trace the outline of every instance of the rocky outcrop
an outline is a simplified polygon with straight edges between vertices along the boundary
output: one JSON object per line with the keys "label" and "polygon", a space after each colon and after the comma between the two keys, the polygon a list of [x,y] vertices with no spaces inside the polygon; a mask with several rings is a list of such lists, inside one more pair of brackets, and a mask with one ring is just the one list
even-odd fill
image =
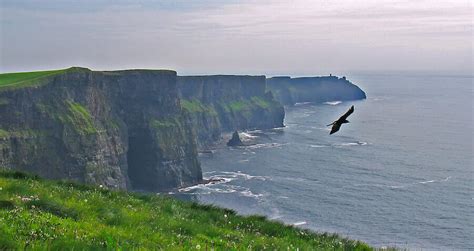
{"label": "rocky outcrop", "polygon": [[42,79],[40,84],[18,88],[0,89],[0,168],[13,169],[31,172],[47,178],[60,179],[70,179],[85,183],[100,184],[113,188],[158,191],[198,183],[203,179],[197,156],[195,136],[180,105],[176,81],[176,71],[135,70],[106,72],[98,72],[80,68],[74,68],[57,75]]}
{"label": "rocky outcrop", "polygon": [[239,136],[238,131],[236,131],[232,134],[232,138],[227,142],[227,146],[242,146],[243,144]]}
{"label": "rocky outcrop", "polygon": [[222,132],[231,132],[237,130],[260,129],[265,129],[279,127],[283,127],[284,111],[283,106],[273,97],[272,93],[266,90],[266,80],[265,76],[246,76],[224,75],[216,75],[212,76],[178,76],[178,88],[182,99],[181,102],[182,107],[188,112],[191,123],[195,126],[199,146],[205,146],[216,141],[220,138]]}
{"label": "rocky outcrop", "polygon": [[344,77],[340,78],[333,76],[328,76],[324,77],[303,77],[299,78],[281,77],[273,77],[267,79],[267,86],[274,94],[276,99],[285,105],[293,105],[298,102],[312,102],[319,103],[331,101],[342,101],[364,99],[366,98],[366,94],[357,86],[353,84]]}

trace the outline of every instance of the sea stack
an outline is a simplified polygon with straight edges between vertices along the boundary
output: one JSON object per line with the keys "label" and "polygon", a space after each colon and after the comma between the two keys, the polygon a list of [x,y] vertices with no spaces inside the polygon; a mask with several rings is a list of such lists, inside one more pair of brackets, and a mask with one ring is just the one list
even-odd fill
{"label": "sea stack", "polygon": [[242,146],[243,144],[241,140],[237,131],[234,131],[234,132],[231,139],[227,142],[227,146]]}

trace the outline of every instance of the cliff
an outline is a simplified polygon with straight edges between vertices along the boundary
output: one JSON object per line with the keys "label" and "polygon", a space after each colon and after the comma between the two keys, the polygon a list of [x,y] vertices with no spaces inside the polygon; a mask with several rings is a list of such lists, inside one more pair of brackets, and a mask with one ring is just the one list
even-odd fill
{"label": "cliff", "polygon": [[284,108],[273,96],[271,92],[267,92],[266,87],[266,80],[265,76],[212,75],[214,76],[178,76],[178,88],[182,99],[181,103],[184,109],[188,112],[191,123],[195,125],[198,142],[200,146],[205,146],[219,139],[222,132],[229,132],[237,130],[254,129],[265,129],[279,127],[283,127],[284,112]]}
{"label": "cliff", "polygon": [[285,105],[293,105],[298,102],[312,102],[319,103],[331,101],[342,101],[364,99],[366,98],[366,94],[360,88],[349,81],[345,77],[339,78],[335,76],[328,76],[326,77],[303,77],[299,78],[281,77],[273,77],[267,79],[267,83],[268,89],[274,93],[276,99]]}
{"label": "cliff", "polygon": [[156,191],[193,184],[202,180],[201,170],[197,158],[195,136],[180,105],[176,81],[176,71],[134,70],[107,72],[99,72],[81,68],[73,68],[31,77],[26,73],[4,74],[0,80],[0,169],[12,169],[31,172],[47,178],[60,179],[70,179],[85,183],[101,184],[113,188]]}

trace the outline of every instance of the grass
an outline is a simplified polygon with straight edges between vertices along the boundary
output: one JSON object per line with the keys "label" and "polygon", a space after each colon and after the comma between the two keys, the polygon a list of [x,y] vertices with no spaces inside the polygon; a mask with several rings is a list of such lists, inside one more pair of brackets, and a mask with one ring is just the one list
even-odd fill
{"label": "grass", "polygon": [[231,111],[235,112],[241,112],[250,111],[256,108],[267,109],[271,108],[272,104],[268,101],[261,97],[257,96],[254,96],[249,99],[245,99],[233,101],[229,103],[221,103],[227,113]]}
{"label": "grass", "polygon": [[181,99],[181,104],[182,108],[192,114],[195,113],[206,113],[217,117],[217,113],[215,109],[210,105],[203,104],[203,103],[198,100],[195,99],[191,100]]}
{"label": "grass", "polygon": [[2,129],[0,129],[0,138],[5,138],[9,137],[9,135],[8,131],[6,131]]}
{"label": "grass", "polygon": [[168,119],[163,119],[159,120],[155,119],[150,120],[150,126],[155,129],[171,128],[173,127],[180,126],[180,124],[178,118],[166,118]]}
{"label": "grass", "polygon": [[258,107],[263,109],[267,109],[271,107],[271,104],[267,101],[262,98],[263,97],[254,96],[247,100],[243,100],[231,102],[229,105],[230,108],[235,111],[250,110],[254,108],[254,107]]}
{"label": "grass", "polygon": [[260,97],[255,96],[251,98],[252,102],[263,109],[265,109],[270,108],[271,104],[267,101],[261,97]]}
{"label": "grass", "polygon": [[62,70],[40,71],[30,72],[8,73],[0,74],[0,89],[11,87],[23,86],[27,86],[33,84],[38,81],[44,78],[52,76],[63,73],[69,69],[60,69]]}
{"label": "grass", "polygon": [[36,86],[48,83],[50,77],[54,76],[68,72],[89,71],[89,69],[78,67],[69,67],[71,68],[64,69],[44,71],[25,72],[9,73],[4,73],[0,74],[0,91],[5,90],[26,87],[32,86]]}
{"label": "grass", "polygon": [[146,195],[115,191],[67,182],[47,181],[37,177],[10,171],[2,171],[0,175],[0,249],[85,249],[89,250],[104,249],[122,249],[211,250],[259,250],[263,249],[284,250],[372,250],[372,248],[361,242],[345,239],[333,234],[320,234],[270,221],[261,216],[239,216],[234,211],[196,203],[179,201],[169,197],[157,195]]}
{"label": "grass", "polygon": [[66,101],[67,109],[67,113],[58,116],[59,120],[70,125],[75,128],[77,132],[83,135],[92,134],[98,132],[94,126],[92,117],[87,108],[79,103],[74,102],[70,101]]}

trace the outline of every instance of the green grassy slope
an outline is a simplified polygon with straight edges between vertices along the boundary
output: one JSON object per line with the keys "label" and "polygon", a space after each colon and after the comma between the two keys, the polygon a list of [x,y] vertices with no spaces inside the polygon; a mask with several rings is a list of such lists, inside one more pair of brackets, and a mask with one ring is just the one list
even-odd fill
{"label": "green grassy slope", "polygon": [[72,68],[58,70],[44,71],[22,72],[8,73],[4,73],[0,74],[0,90],[30,86],[39,84],[43,83],[41,82],[49,77],[69,71],[75,70],[76,69],[81,69],[77,67],[70,67]]}
{"label": "green grassy slope", "polygon": [[266,248],[281,250],[344,250],[372,250],[365,243],[344,239],[332,234],[318,234],[285,225],[257,216],[244,217],[236,215],[233,211],[189,202],[184,202],[164,196],[144,195],[106,190],[99,187],[92,187],[64,182],[46,181],[20,173],[0,171],[0,249],[22,249],[26,247],[34,249],[136,249],[196,250],[195,249],[209,250],[213,248],[217,250],[258,250]]}

